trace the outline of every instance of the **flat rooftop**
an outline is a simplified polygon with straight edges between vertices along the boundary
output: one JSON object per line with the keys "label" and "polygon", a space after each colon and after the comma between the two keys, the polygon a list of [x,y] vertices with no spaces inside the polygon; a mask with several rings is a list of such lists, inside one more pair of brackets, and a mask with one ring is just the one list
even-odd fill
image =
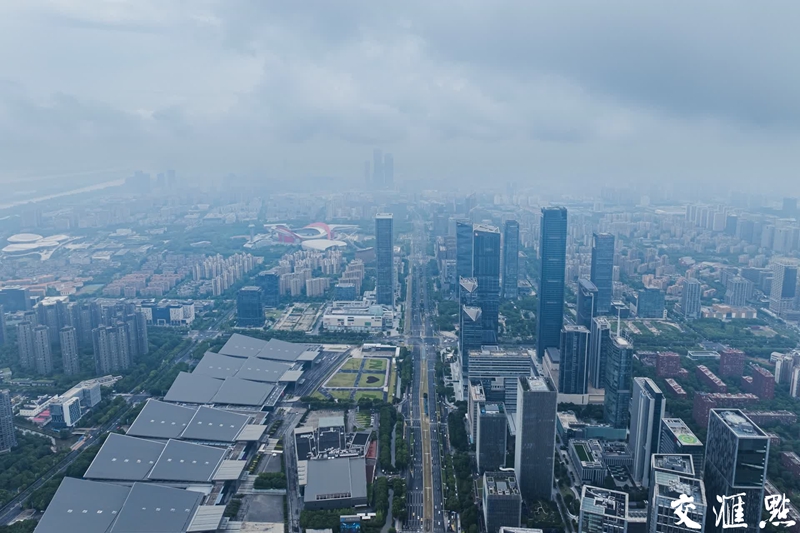
{"label": "flat rooftop", "polygon": [[544,378],[538,377],[526,377],[522,376],[519,378],[522,385],[523,390],[531,392],[546,392],[550,391],[550,390]]}
{"label": "flat rooftop", "polygon": [[144,407],[127,432],[128,436],[158,439],[177,439],[231,443],[240,440],[239,435],[250,423],[253,418],[249,416],[204,406],[196,407],[186,407],[152,399],[148,399]]}
{"label": "flat rooftop", "polygon": [[366,475],[366,467],[365,458],[343,458],[312,460],[306,461],[306,472],[307,480],[304,498],[304,502],[311,502],[335,499],[362,498],[367,498]]}
{"label": "flat rooftop", "polygon": [[275,384],[252,381],[233,377],[219,379],[201,374],[180,372],[163,399],[168,402],[191,404],[209,404],[255,406],[260,406],[265,404],[269,396],[275,388]]}
{"label": "flat rooftop", "polygon": [[695,435],[682,419],[678,418],[664,418],[662,421],[663,425],[670,431],[681,444],[683,446],[703,446],[702,442]]}
{"label": "flat rooftop", "polygon": [[694,465],[692,456],[687,454],[654,454],[651,458],[651,467],[658,470],[670,471],[679,474],[691,477],[695,476]]}
{"label": "flat rooftop", "polygon": [[512,496],[519,495],[519,489],[514,472],[486,472],[484,475],[484,486],[485,490],[489,495],[498,496]]}
{"label": "flat rooftop", "polygon": [[735,409],[711,409],[712,413],[716,412],[723,422],[728,427],[739,437],[745,438],[750,437],[767,437],[763,431],[743,414],[741,410]]}
{"label": "flat rooftop", "polygon": [[613,517],[624,520],[627,516],[628,495],[625,493],[607,489],[600,488],[588,485],[584,485],[581,500],[581,510],[589,512],[593,514],[609,517]]}

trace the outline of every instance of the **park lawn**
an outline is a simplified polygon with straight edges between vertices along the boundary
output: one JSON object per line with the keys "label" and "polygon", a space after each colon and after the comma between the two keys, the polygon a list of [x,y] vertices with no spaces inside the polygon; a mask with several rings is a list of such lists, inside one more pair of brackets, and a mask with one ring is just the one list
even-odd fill
{"label": "park lawn", "polygon": [[349,358],[339,370],[354,370],[356,371],[360,369],[363,360],[359,359]]}
{"label": "park lawn", "polygon": [[[359,426],[363,428],[369,427],[371,423],[371,416],[370,411],[367,410],[363,411],[359,411],[356,415],[356,420]],[[368,392],[372,395],[372,391],[364,391]],[[358,392],[356,396],[358,399]]]}
{"label": "park lawn", "polygon": [[396,390],[397,368],[395,364],[392,364],[390,372],[389,382],[389,386],[388,390],[390,398],[394,397]]}
{"label": "park lawn", "polygon": [[327,400],[327,399],[322,393],[317,390],[310,396],[313,398],[319,399],[322,400]]}
{"label": "park lawn", "polygon": [[358,384],[358,388],[382,388],[385,384],[385,374],[379,374],[363,373],[360,378]]}
{"label": "park lawn", "polygon": [[350,400],[351,391],[345,390],[331,390],[327,392],[329,392],[333,398],[346,401]]}
{"label": "park lawn", "polygon": [[366,398],[383,400],[385,394],[381,391],[372,391],[360,390],[356,392],[355,398],[357,402],[359,400],[362,398]]}
{"label": "park lawn", "polygon": [[326,384],[325,383],[326,388],[339,387],[347,387],[351,388],[355,386],[355,382],[358,374],[353,372],[349,373],[337,372],[334,376],[330,378]]}
{"label": "park lawn", "polygon": [[387,365],[387,360],[382,358],[373,358],[375,357],[366,359],[366,365],[363,370],[374,372],[385,372]]}

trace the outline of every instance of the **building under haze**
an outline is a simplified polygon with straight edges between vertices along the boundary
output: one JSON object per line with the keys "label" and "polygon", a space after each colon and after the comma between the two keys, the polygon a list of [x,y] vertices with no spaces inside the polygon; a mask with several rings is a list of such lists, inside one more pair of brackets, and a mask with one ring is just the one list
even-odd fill
{"label": "building under haze", "polygon": [[80,373],[80,367],[77,334],[75,328],[71,326],[64,326],[59,333],[62,357],[63,371],[64,375],[76,375]]}
{"label": "building under haze", "polygon": [[597,314],[597,299],[598,289],[590,280],[583,278],[578,279],[576,314],[576,320],[577,324],[590,329],[592,320]]}
{"label": "building under haze", "polygon": [[597,289],[596,304],[596,311],[600,314],[606,314],[610,312],[613,295],[613,278],[614,256],[615,239],[614,235],[607,233],[594,233],[592,239],[591,266],[590,279]]}
{"label": "building under haze", "polygon": [[495,344],[497,341],[500,289],[501,236],[497,227],[485,225],[475,225],[473,232],[473,276],[477,282],[478,304],[482,311],[482,320],[484,333],[482,341],[486,344]]}
{"label": "building under haze", "polygon": [[44,325],[39,325],[33,328],[34,358],[34,364],[37,374],[42,375],[49,375],[53,373],[53,361],[49,328]]}
{"label": "building under haze", "polygon": [[629,423],[629,406],[631,397],[633,348],[630,342],[623,337],[612,335],[608,347],[608,352],[605,363],[606,368],[604,408],[605,421],[617,429],[627,428]]}
{"label": "building under haze", "polygon": [[561,329],[560,358],[558,378],[558,392],[562,394],[579,395],[586,394],[588,390],[588,356],[590,332],[585,326],[568,324]]}
{"label": "building under haze", "polygon": [[538,301],[537,328],[537,356],[543,360],[546,348],[558,348],[560,343],[560,335],[563,324],[567,228],[567,210],[563,207],[544,207],[542,211],[539,254],[541,262]]}
{"label": "building under haze", "polygon": [[482,311],[480,307],[473,307],[462,305],[460,310],[459,347],[459,356],[461,360],[461,367],[463,376],[468,376],[469,370],[469,355],[471,350],[480,350],[484,333],[483,332]]}
{"label": "building under haze", "polygon": [[516,299],[518,295],[519,265],[520,229],[518,220],[509,220],[505,222],[503,230],[503,269],[502,290],[504,299]]}
{"label": "building under haze", "polygon": [[632,471],[634,481],[644,487],[649,487],[650,481],[650,456],[658,451],[661,427],[661,421],[664,416],[666,403],[663,393],[652,379],[643,377],[635,377],[633,381],[633,388],[630,407],[630,425],[629,448],[634,460]]}
{"label": "building under haze", "polygon": [[700,282],[696,279],[690,279],[684,284],[681,302],[681,312],[687,320],[696,319],[701,317],[701,299],[702,287]]}
{"label": "building under haze", "polygon": [[393,215],[390,213],[381,213],[375,216],[375,236],[376,242],[375,246],[376,256],[376,303],[393,307],[394,303],[394,284],[395,280],[394,269],[393,244],[394,240],[393,235]]}
{"label": "building under haze", "polygon": [[263,305],[263,297],[262,288],[255,286],[247,286],[240,289],[237,294],[237,325],[241,327],[260,327],[264,326],[265,320]]}
{"label": "building under haze", "polygon": [[611,347],[611,324],[606,317],[602,316],[593,318],[590,331],[589,364],[588,362],[590,382],[595,389],[603,389],[605,386],[605,369],[606,359]]}
{"label": "building under haze", "polygon": [[545,379],[538,377],[518,377],[516,417],[515,471],[523,499],[528,502],[539,500],[551,501],[552,496],[554,465],[557,401],[557,392],[550,389]]}
{"label": "building under haze", "polygon": [[796,297],[797,279],[797,265],[782,261],[777,261],[772,266],[773,276],[769,300],[769,309],[774,313],[781,316],[794,308],[794,301]]}
{"label": "building under haze", "polygon": [[460,278],[473,278],[473,273],[472,263],[473,259],[473,224],[468,220],[456,220],[456,264],[457,276]]}

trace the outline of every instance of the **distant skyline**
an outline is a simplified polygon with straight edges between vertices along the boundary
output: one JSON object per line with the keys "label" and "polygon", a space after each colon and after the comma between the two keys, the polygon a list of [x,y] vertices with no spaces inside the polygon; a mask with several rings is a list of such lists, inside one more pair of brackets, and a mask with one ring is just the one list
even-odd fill
{"label": "distant skyline", "polygon": [[37,3],[7,2],[0,7],[0,180],[120,168],[177,168],[185,174],[213,178],[232,172],[268,179],[334,177],[354,183],[363,182],[363,164],[375,146],[395,156],[395,183],[479,185],[487,179],[516,182],[521,187],[623,184],[639,181],[730,184],[730,188],[798,195],[797,172],[800,149],[800,96],[800,35],[795,30],[800,4],[784,1],[764,6],[742,1],[671,5],[668,9],[629,0],[576,6],[554,2],[364,2],[154,1],[51,0]]}

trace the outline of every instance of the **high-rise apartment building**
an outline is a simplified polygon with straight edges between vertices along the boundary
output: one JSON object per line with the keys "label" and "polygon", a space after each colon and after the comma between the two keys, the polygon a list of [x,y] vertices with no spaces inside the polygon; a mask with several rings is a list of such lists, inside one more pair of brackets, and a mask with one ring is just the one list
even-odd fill
{"label": "high-rise apartment building", "polygon": [[497,341],[500,289],[501,236],[498,228],[486,225],[475,225],[473,231],[473,276],[477,282],[478,304],[482,311],[482,320],[484,332],[483,343],[488,344],[495,344]]}
{"label": "high-rise apartment building", "polygon": [[592,320],[597,313],[597,308],[596,310],[598,289],[590,280],[583,278],[578,279],[577,298],[576,320],[577,324],[590,329]]}
{"label": "high-rise apartment building", "polygon": [[505,222],[503,232],[503,269],[502,290],[504,299],[515,299],[518,295],[520,234],[519,222],[515,220],[509,220]]}
{"label": "high-rise apartment building", "polygon": [[484,519],[487,533],[498,533],[502,527],[520,527],[522,499],[517,481],[513,472],[485,472],[483,479],[483,492],[482,496]]}
{"label": "high-rise apartment building", "polygon": [[38,375],[50,375],[53,371],[53,364],[49,328],[44,325],[40,325],[33,328],[34,358],[34,366]]}
{"label": "high-rise apartment building", "polygon": [[468,220],[456,220],[456,262],[457,276],[460,278],[473,278],[473,269],[472,265],[473,257],[473,224]]}
{"label": "high-rise apartment building", "polygon": [[515,471],[522,496],[526,501],[541,500],[551,501],[553,485],[557,400],[557,392],[549,388],[546,381],[539,377],[518,377],[516,417]]}
{"label": "high-rise apartment building", "polygon": [[22,321],[17,326],[17,339],[19,359],[20,366],[24,369],[33,369],[35,366],[35,348],[33,331],[35,325],[29,321]]}
{"label": "high-rise apartment building", "polygon": [[263,308],[262,291],[260,287],[254,286],[247,286],[240,289],[237,294],[237,325],[241,327],[262,327],[265,321],[265,317]]}
{"label": "high-rise apartment building", "polygon": [[71,326],[64,326],[59,333],[62,357],[63,371],[65,375],[76,375],[80,373],[80,369],[78,345],[76,329]]}
{"label": "high-rise apartment building", "polygon": [[550,347],[557,348],[560,343],[560,334],[563,324],[567,229],[567,210],[563,207],[544,207],[542,211],[539,252],[541,261],[537,321],[537,355],[540,359],[544,358],[545,350]]}
{"label": "high-rise apartment building", "polygon": [[646,488],[650,483],[650,458],[653,453],[657,452],[660,438],[661,424],[665,411],[665,401],[664,394],[651,378],[637,377],[633,379],[633,388],[630,407],[630,428],[629,447],[634,459],[632,471],[634,481]]}
{"label": "high-rise apartment building", "polygon": [[725,303],[733,307],[743,307],[747,305],[747,301],[751,296],[753,289],[753,283],[741,276],[735,276],[727,281],[726,286]]}
{"label": "high-rise apartment building", "polygon": [[701,283],[696,279],[692,279],[687,280],[687,281],[683,288],[683,292],[681,302],[681,308],[683,316],[688,320],[700,318],[701,314]]}
{"label": "high-rise apartment building", "polygon": [[769,310],[780,316],[793,309],[796,295],[797,281],[797,265],[783,261],[779,261],[772,264],[773,278],[771,284],[769,303]]}
{"label": "high-rise apartment building", "polygon": [[[743,510],[741,516],[746,527],[736,529],[745,533],[758,533],[764,501],[764,486],[766,479],[770,442],[770,438],[738,409],[713,409],[709,412],[704,481],[707,494],[725,499],[738,494],[742,495]],[[705,532],[723,532],[723,524],[716,525],[714,513],[708,513]],[[734,512],[733,508],[725,510],[725,505],[732,505],[736,503],[737,497],[721,502],[723,509],[719,512]]]}
{"label": "high-rise apartment building", "polygon": [[375,234],[376,242],[375,246],[376,256],[376,303],[393,307],[394,303],[394,285],[395,281],[393,248],[394,244],[393,229],[393,215],[389,213],[382,213],[375,216]]}
{"label": "high-rise apartment building", "polygon": [[702,442],[695,435],[682,419],[678,418],[662,418],[658,448],[658,453],[662,454],[681,455],[691,455],[695,474],[698,478],[703,476],[704,468],[704,459],[705,449]]}
{"label": "high-rise apartment building", "polygon": [[13,407],[11,401],[11,396],[9,390],[0,390],[0,453],[8,451],[17,446],[17,442],[15,432]]}
{"label": "high-rise apartment building", "polygon": [[[700,533],[706,521],[708,504],[703,482],[698,478],[693,466],[692,458],[687,455],[672,455],[654,454],[648,462],[651,480],[648,504],[647,533]],[[684,510],[688,519],[681,523],[681,518],[676,516],[675,509],[684,500],[687,504]]]}
{"label": "high-rise apartment building", "polygon": [[97,373],[102,375],[124,370],[130,367],[132,361],[128,339],[128,332],[124,323],[120,322],[113,326],[101,326],[93,330],[93,345],[96,369]]}
{"label": "high-rise apartment building", "polygon": [[603,389],[605,386],[605,369],[606,359],[611,347],[611,324],[606,317],[600,316],[593,319],[591,324],[590,335],[589,360],[589,375],[592,386],[597,389]]}
{"label": "high-rise apartment building", "polygon": [[632,384],[632,368],[633,348],[630,342],[620,336],[612,335],[610,341],[608,355],[606,359],[606,370],[604,411],[605,421],[616,428],[627,428],[629,421],[629,408]]}
{"label": "high-rise apartment building", "polygon": [[615,239],[614,235],[607,233],[594,233],[592,241],[591,266],[590,280],[597,288],[597,296],[596,309],[599,314],[606,314],[610,312],[613,293],[613,277],[614,255]]}
{"label": "high-rise apartment building", "polygon": [[504,405],[500,403],[484,403],[480,408],[477,415],[476,461],[479,473],[496,470],[505,467],[507,441],[507,420]]}
{"label": "high-rise apartment building", "polygon": [[560,359],[558,381],[558,392],[562,394],[586,394],[588,390],[588,363],[590,331],[582,325],[565,325],[562,329],[560,347]]}

